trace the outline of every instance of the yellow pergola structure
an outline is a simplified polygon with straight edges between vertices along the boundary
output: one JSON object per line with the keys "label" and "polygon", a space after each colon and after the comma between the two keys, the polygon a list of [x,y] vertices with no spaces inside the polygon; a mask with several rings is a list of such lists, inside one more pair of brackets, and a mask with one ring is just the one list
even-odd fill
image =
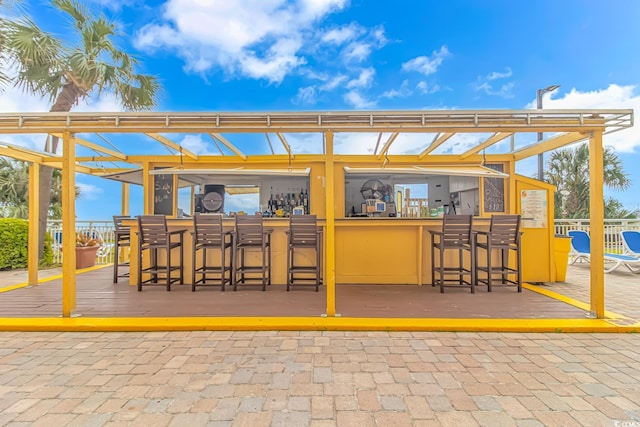
{"label": "yellow pergola structure", "polygon": [[[175,113],[159,112],[141,113],[125,112],[101,113],[0,113],[0,135],[51,135],[62,139],[62,155],[56,155],[0,142],[0,155],[30,162],[30,248],[37,247],[38,202],[37,192],[40,164],[62,169],[63,183],[63,230],[75,230],[75,173],[80,172],[99,176],[141,169],[145,194],[144,213],[150,213],[151,163],[161,163],[177,167],[188,161],[192,164],[242,164],[249,168],[254,164],[277,163],[295,166],[297,162],[322,161],[325,166],[326,188],[333,188],[335,160],[372,163],[400,159],[404,162],[443,164],[489,160],[514,162],[589,139],[591,189],[590,190],[591,252],[590,313],[593,318],[604,319],[604,229],[603,190],[603,135],[633,126],[633,110],[617,109],[591,110],[496,110],[388,111],[286,112],[193,112]],[[334,192],[326,191],[325,197],[327,317],[335,317],[335,229]],[[63,238],[63,317],[73,317],[76,309],[75,235],[65,231]],[[378,133],[374,153],[354,155],[335,154],[334,139],[337,133]],[[156,155],[128,153],[115,148],[104,135],[145,135],[149,142],[162,144],[169,151],[169,155]],[[390,155],[389,150],[400,134],[421,133],[434,135],[419,153],[408,155]],[[199,155],[185,148],[171,139],[172,134],[201,134],[212,140],[221,155]],[[272,154],[248,155],[233,144],[234,134],[265,134]],[[489,137],[463,152],[436,152],[453,136],[461,133],[491,133]],[[322,135],[322,150],[315,153],[295,153],[285,135],[310,133]],[[499,142],[516,134],[544,132],[550,135],[547,139],[519,148],[508,147],[499,152],[484,153],[490,147],[495,150]],[[37,251],[31,250],[29,257],[29,284],[37,285]],[[269,134],[275,134],[285,150],[285,154],[275,154]],[[86,147],[99,154],[95,156],[76,156],[76,146]],[[128,212],[128,185],[123,184],[123,212]],[[98,162],[114,162],[117,167],[107,169],[94,166]],[[93,136],[99,137],[100,143],[87,140]],[[512,166],[508,173],[513,177],[516,168]],[[226,155],[220,146],[224,147],[233,155]],[[516,203],[510,200],[512,211]]]}

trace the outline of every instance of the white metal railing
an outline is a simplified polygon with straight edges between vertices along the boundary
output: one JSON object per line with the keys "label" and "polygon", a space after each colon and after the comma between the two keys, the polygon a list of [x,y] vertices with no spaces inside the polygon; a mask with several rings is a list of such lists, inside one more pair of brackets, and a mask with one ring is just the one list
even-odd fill
{"label": "white metal railing", "polygon": [[[115,238],[114,233],[114,226],[113,221],[102,220],[96,221],[76,221],[76,233],[86,233],[92,237],[99,237],[103,243],[97,253],[96,264],[107,264],[113,262],[113,250]],[[47,224],[47,230],[53,239],[53,260],[54,264],[62,263],[62,224],[60,220],[50,220]]]}
{"label": "white metal railing", "polygon": [[[605,252],[612,253],[623,253],[623,244],[619,233],[624,230],[636,230],[640,231],[640,219],[604,219]],[[555,234],[566,235],[569,230],[580,230],[590,232],[590,219],[555,219]]]}

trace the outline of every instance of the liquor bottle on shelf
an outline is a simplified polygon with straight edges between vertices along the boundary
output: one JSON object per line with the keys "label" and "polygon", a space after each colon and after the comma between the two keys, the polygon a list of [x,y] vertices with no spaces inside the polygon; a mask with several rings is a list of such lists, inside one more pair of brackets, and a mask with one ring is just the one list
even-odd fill
{"label": "liquor bottle on shelf", "polygon": [[307,190],[305,188],[305,191],[303,197],[303,203],[305,214],[309,214],[309,202]]}

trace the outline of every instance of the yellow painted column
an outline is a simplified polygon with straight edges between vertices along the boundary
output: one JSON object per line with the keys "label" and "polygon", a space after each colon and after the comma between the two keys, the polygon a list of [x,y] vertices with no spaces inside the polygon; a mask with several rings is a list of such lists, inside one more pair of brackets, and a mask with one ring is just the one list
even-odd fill
{"label": "yellow painted column", "polygon": [[153,213],[152,210],[154,193],[153,184],[153,176],[149,174],[150,166],[148,162],[144,162],[142,169],[143,195],[143,215],[149,215]]}
{"label": "yellow painted column", "polygon": [[62,317],[74,317],[76,308],[76,259],[75,246],[76,242],[75,221],[75,145],[69,132],[64,132],[63,137],[62,184],[62,223],[63,237],[62,245],[63,249],[62,308]]}
{"label": "yellow painted column", "polygon": [[125,216],[129,216],[130,214],[130,184],[128,183],[124,183],[123,181],[122,186],[122,200],[121,204],[122,210],[122,215]]}
{"label": "yellow painted column", "polygon": [[590,253],[590,316],[600,319],[604,318],[604,222],[603,159],[602,131],[596,131],[591,134],[589,141],[589,151],[590,193],[590,238],[591,242]]}
{"label": "yellow painted column", "polygon": [[334,171],[333,132],[330,131],[325,133],[326,149],[325,174],[325,188],[326,238],[325,263],[326,269],[324,279],[327,292],[327,300],[326,315],[330,317],[335,317],[336,313],[335,282],[335,219],[334,180]]}
{"label": "yellow painted column", "polygon": [[38,253],[38,239],[40,231],[38,219],[39,207],[39,192],[40,170],[40,165],[36,163],[31,163],[29,167],[29,212],[28,235],[28,285],[33,286],[38,285],[38,268],[39,264]]}

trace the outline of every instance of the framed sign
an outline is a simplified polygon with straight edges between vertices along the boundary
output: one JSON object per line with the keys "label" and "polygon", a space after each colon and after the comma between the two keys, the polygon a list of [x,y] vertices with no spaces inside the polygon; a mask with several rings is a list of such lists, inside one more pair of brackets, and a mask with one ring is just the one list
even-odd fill
{"label": "framed sign", "polygon": [[[505,212],[505,205],[504,188],[505,186],[503,178],[484,178],[484,212]],[[504,164],[485,164],[484,166],[490,169],[500,172],[504,172]]]}
{"label": "framed sign", "polygon": [[522,222],[523,228],[546,228],[548,225],[547,210],[547,190],[521,190],[520,194]]}
{"label": "framed sign", "polygon": [[169,174],[163,174],[161,175],[154,175],[154,199],[153,210],[154,214],[173,215],[173,194],[174,190],[173,185],[173,175]]}

